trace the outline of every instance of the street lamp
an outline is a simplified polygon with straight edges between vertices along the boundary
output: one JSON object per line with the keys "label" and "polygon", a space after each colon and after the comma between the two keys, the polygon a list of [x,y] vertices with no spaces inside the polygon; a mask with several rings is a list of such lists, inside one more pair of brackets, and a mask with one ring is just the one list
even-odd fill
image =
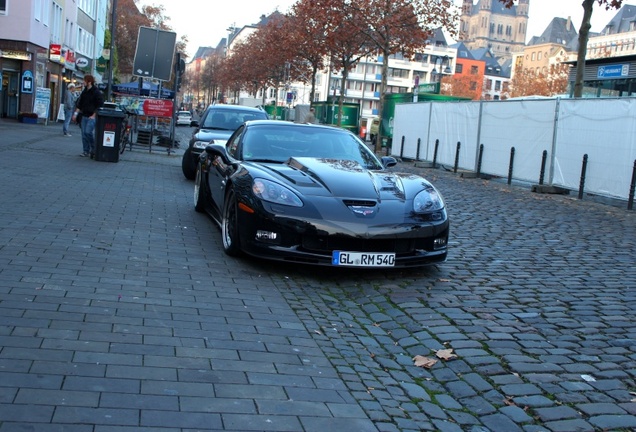
{"label": "street lamp", "polygon": [[[441,82],[441,76],[446,73],[447,75],[452,73],[450,66],[452,60],[449,56],[445,55],[443,56],[436,56],[433,69],[432,69],[431,73],[433,77],[437,77],[437,82]],[[438,72],[437,68],[439,63],[440,69],[444,68],[443,71]]]}

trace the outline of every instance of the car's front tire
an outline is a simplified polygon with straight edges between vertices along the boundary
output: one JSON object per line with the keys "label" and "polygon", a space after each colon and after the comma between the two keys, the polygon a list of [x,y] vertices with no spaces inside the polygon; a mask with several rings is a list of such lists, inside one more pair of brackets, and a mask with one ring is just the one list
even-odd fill
{"label": "car's front tire", "polygon": [[196,167],[195,163],[191,154],[191,148],[187,148],[184,153],[182,160],[182,170],[185,177],[189,180],[194,180],[196,175]]}
{"label": "car's front tire", "polygon": [[221,224],[223,249],[226,254],[230,256],[239,256],[241,252],[240,247],[238,230],[237,209],[237,201],[233,191],[230,190],[224,204]]}
{"label": "car's front tire", "polygon": [[198,165],[196,171],[194,190],[194,207],[197,212],[204,212],[206,207],[206,190],[204,181],[204,176],[202,171],[200,165]]}

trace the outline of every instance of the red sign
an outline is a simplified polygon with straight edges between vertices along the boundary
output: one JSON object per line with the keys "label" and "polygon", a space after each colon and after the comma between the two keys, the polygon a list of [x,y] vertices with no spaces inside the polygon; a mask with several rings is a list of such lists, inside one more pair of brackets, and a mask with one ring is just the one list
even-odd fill
{"label": "red sign", "polygon": [[60,61],[61,57],[61,45],[59,44],[50,44],[50,60],[55,61]]}
{"label": "red sign", "polygon": [[143,103],[143,108],[144,114],[148,116],[161,117],[172,117],[173,109],[173,102],[169,100],[157,99],[146,99]]}

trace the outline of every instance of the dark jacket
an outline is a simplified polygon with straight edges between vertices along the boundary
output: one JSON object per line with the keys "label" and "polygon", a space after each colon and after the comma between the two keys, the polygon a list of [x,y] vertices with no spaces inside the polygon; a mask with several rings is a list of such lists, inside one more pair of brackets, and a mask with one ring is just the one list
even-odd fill
{"label": "dark jacket", "polygon": [[77,101],[77,108],[81,111],[82,116],[87,117],[92,115],[102,106],[104,102],[104,98],[101,91],[97,87],[93,85],[90,89],[84,89],[80,95],[79,99]]}

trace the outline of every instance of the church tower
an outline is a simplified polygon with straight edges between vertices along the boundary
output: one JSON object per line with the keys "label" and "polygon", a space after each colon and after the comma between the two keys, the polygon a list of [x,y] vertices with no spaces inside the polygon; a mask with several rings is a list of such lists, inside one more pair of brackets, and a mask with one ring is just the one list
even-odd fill
{"label": "church tower", "polygon": [[477,0],[475,4],[473,0],[463,0],[460,19],[459,39],[470,49],[486,48],[492,51],[496,57],[511,58],[513,52],[522,50],[525,45],[527,34],[528,10],[530,0],[519,0],[517,5],[507,8],[498,0]]}

